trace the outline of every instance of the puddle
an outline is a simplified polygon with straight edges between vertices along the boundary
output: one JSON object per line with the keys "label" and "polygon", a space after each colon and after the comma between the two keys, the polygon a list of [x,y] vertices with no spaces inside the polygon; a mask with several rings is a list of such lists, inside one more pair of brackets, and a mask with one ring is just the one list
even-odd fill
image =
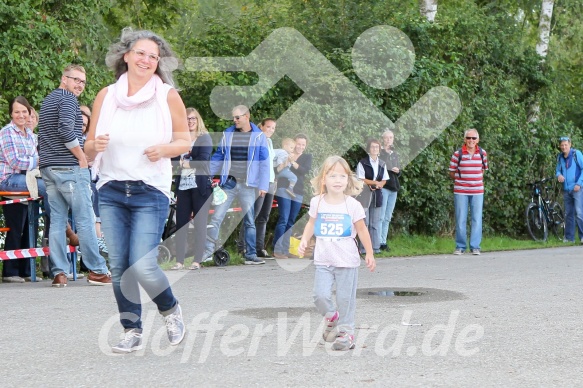
{"label": "puddle", "polygon": [[[357,298],[362,300],[362,303],[381,303],[391,305],[400,306],[409,304],[438,302],[467,299],[465,295],[461,293],[449,290],[428,288],[384,288],[366,288],[357,290]],[[276,307],[250,308],[238,310],[234,310],[230,312],[236,315],[265,320],[277,320],[279,316],[284,316],[289,319],[296,319],[307,313],[319,315],[314,306],[310,304],[302,307]]]}
{"label": "puddle", "polygon": [[384,288],[366,288],[357,290],[357,298],[380,303],[386,303],[404,304],[434,302],[457,300],[466,299],[466,296],[459,292],[441,289],[425,288]]}
{"label": "puddle", "polygon": [[382,290],[380,291],[369,291],[368,294],[369,295],[383,296],[390,297],[416,296],[420,296],[425,294],[424,292],[410,291],[404,291],[386,290]]}

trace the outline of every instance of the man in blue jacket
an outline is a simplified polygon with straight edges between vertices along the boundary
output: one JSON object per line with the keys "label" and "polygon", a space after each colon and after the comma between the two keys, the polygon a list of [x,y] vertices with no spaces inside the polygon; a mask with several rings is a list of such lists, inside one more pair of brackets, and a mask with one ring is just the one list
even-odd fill
{"label": "man in blue jacket", "polygon": [[569,137],[560,137],[560,148],[561,152],[557,158],[556,174],[559,183],[563,183],[563,194],[565,210],[565,242],[575,242],[575,224],[577,225],[580,241],[583,245],[583,192],[581,188],[583,185],[583,176],[581,173],[583,169],[583,154],[578,150],[571,148],[571,141]]}
{"label": "man in blue jacket", "polygon": [[212,155],[210,163],[210,175],[220,175],[220,185],[227,195],[227,201],[217,206],[210,222],[210,226],[207,230],[208,237],[204,257],[209,258],[215,250],[215,243],[219,235],[219,229],[230,206],[234,199],[238,197],[244,216],[245,242],[246,243],[245,264],[264,264],[265,262],[257,257],[256,248],[256,235],[254,211],[254,204],[258,196],[264,196],[269,187],[270,165],[267,140],[264,134],[255,124],[250,122],[250,116],[249,109],[243,105],[239,105],[232,110],[234,125],[226,129],[216,152]]}

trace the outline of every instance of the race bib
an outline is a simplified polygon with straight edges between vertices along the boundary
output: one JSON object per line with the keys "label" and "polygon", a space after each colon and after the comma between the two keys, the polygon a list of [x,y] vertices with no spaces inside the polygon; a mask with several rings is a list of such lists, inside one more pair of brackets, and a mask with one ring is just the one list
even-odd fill
{"label": "race bib", "polygon": [[314,236],[322,238],[330,238],[334,239],[339,238],[350,238],[352,233],[352,219],[348,214],[342,213],[318,213],[315,223],[314,232]]}

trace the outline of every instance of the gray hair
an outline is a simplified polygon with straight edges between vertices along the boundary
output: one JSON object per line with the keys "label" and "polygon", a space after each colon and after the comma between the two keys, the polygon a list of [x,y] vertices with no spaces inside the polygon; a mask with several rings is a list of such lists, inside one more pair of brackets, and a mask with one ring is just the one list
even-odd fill
{"label": "gray hair", "polygon": [[478,140],[479,138],[479,134],[477,130],[478,129],[472,128],[469,129],[464,132],[464,139],[468,134],[470,132],[475,132],[477,136]]}
{"label": "gray hair", "polygon": [[178,60],[167,42],[163,38],[148,30],[140,30],[134,31],[132,28],[128,27],[122,30],[120,41],[111,45],[105,59],[107,67],[114,71],[117,79],[128,70],[127,64],[124,60],[124,55],[131,50],[137,41],[146,39],[154,42],[158,45],[160,58],[155,73],[161,78],[163,82],[174,86],[172,73],[178,66]]}
{"label": "gray hair", "polygon": [[246,115],[244,114],[250,113],[250,111],[248,107],[244,105],[238,105],[233,108],[232,111],[233,112],[237,111],[242,112],[241,115]]}
{"label": "gray hair", "polygon": [[388,135],[391,134],[392,134],[394,135],[393,131],[389,129],[386,130],[382,133],[381,138],[383,138]]}

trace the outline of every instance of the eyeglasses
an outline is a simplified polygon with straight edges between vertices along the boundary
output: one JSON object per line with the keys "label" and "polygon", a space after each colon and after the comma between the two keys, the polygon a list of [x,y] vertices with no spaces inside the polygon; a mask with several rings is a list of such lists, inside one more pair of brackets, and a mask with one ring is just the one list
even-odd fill
{"label": "eyeglasses", "polygon": [[133,52],[141,59],[147,59],[154,62],[158,62],[160,59],[160,57],[158,55],[154,54],[148,54],[143,50],[135,49],[131,49],[129,50]]}
{"label": "eyeglasses", "polygon": [[86,86],[86,81],[76,77],[73,77],[65,75],[65,77],[73,80],[75,84],[82,85]]}
{"label": "eyeglasses", "polygon": [[476,140],[479,138],[477,137],[468,137],[468,136],[464,138],[467,140]]}
{"label": "eyeglasses", "polygon": [[193,121],[197,121],[197,117],[188,117],[187,120],[188,122]]}
{"label": "eyeglasses", "polygon": [[568,137],[560,137],[559,140],[559,141],[563,142],[561,141],[570,141],[570,138]]}

